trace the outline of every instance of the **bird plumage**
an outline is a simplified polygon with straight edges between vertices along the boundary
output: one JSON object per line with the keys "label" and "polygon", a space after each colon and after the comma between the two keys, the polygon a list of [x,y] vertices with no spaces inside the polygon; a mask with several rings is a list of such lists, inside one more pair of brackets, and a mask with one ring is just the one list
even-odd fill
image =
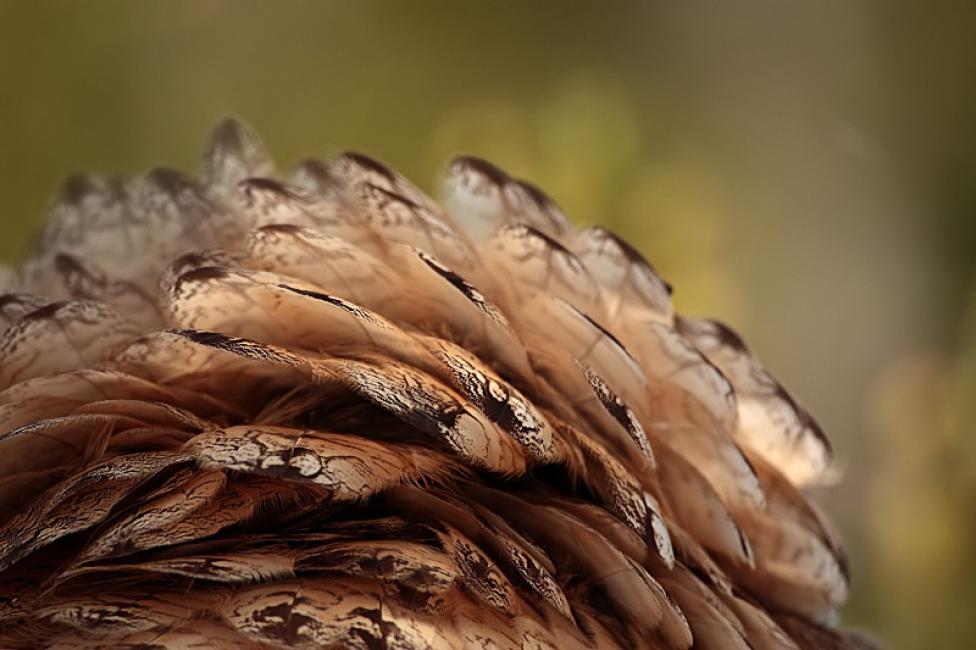
{"label": "bird plumage", "polygon": [[442,207],[388,167],[359,154],[303,163],[289,179],[277,178],[261,142],[242,125],[228,120],[215,130],[199,180],[161,168],[131,181],[76,176],[67,182],[35,250],[19,271],[0,274],[0,526],[0,640],[8,647],[335,648],[858,648],[871,642],[832,626],[849,587],[846,559],[831,525],[801,491],[829,468],[831,448],[816,423],[724,324],[674,314],[669,287],[635,249],[602,227],[577,229],[541,190],[473,157],[458,158],[449,168]]}

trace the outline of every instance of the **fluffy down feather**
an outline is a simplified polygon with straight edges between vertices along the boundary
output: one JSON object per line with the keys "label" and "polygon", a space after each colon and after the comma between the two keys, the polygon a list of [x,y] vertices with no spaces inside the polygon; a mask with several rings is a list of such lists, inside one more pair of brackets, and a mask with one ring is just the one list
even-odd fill
{"label": "fluffy down feather", "polygon": [[161,168],[133,181],[75,176],[66,183],[36,250],[18,271],[0,268],[0,580],[0,642],[4,647],[107,648],[860,648],[868,641],[830,627],[849,587],[846,561],[834,532],[801,490],[828,470],[831,449],[816,423],[725,325],[674,315],[668,286],[636,250],[602,227],[576,230],[555,203],[536,188],[476,158],[460,158],[450,166],[443,208],[386,166],[358,153],[303,164],[292,177],[278,177],[264,147],[246,127],[228,120],[215,130],[199,179]]}

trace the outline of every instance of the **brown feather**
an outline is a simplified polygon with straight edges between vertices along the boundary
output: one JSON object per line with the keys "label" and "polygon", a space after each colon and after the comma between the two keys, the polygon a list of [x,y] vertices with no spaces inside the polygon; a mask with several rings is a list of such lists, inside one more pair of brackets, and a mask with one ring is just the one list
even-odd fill
{"label": "brown feather", "polygon": [[249,128],[227,120],[214,131],[199,179],[162,168],[130,181],[79,176],[65,182],[34,252],[19,270],[0,268],[0,643],[13,648],[397,648],[551,649],[704,647],[774,649],[873,647],[863,636],[830,626],[849,589],[846,556],[829,523],[801,490],[828,471],[831,448],[811,416],[722,324],[675,315],[669,288],[639,252],[604,228],[575,229],[555,202],[535,187],[478,158],[460,157],[449,167],[444,208],[394,171],[367,156],[347,152],[331,162],[306,160],[288,180],[277,178],[268,152]]}

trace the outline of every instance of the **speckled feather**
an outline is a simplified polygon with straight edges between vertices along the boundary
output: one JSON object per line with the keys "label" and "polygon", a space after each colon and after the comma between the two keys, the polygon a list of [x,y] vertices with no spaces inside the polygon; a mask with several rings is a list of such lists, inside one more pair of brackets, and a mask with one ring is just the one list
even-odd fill
{"label": "speckled feather", "polygon": [[835,532],[802,490],[829,471],[831,447],[813,419],[725,325],[674,314],[669,286],[634,248],[602,227],[575,229],[557,204],[535,187],[478,158],[458,158],[448,169],[442,205],[381,163],[357,153],[304,162],[292,176],[279,177],[261,141],[244,126],[229,120],[215,129],[199,179],[161,168],[131,181],[78,176],[66,182],[36,249],[19,270],[0,268],[0,611],[0,645],[15,648],[684,648],[866,648],[870,641],[832,626],[848,587],[848,564]]}

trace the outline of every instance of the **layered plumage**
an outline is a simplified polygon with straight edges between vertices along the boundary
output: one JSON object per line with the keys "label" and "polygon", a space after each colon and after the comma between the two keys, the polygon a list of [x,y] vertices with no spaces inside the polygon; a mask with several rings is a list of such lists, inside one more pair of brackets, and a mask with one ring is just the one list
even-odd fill
{"label": "layered plumage", "polygon": [[68,180],[32,257],[0,287],[0,527],[0,641],[11,647],[320,648],[858,648],[868,642],[830,626],[849,589],[846,562],[834,531],[801,491],[828,469],[831,448],[815,422],[724,324],[674,314],[668,286],[634,248],[601,227],[576,229],[544,193],[477,158],[458,158],[448,170],[443,208],[387,167],[359,154],[303,163],[286,181],[276,176],[263,147],[244,126],[227,121],[213,135],[199,180],[160,168],[132,181],[79,177]]}

